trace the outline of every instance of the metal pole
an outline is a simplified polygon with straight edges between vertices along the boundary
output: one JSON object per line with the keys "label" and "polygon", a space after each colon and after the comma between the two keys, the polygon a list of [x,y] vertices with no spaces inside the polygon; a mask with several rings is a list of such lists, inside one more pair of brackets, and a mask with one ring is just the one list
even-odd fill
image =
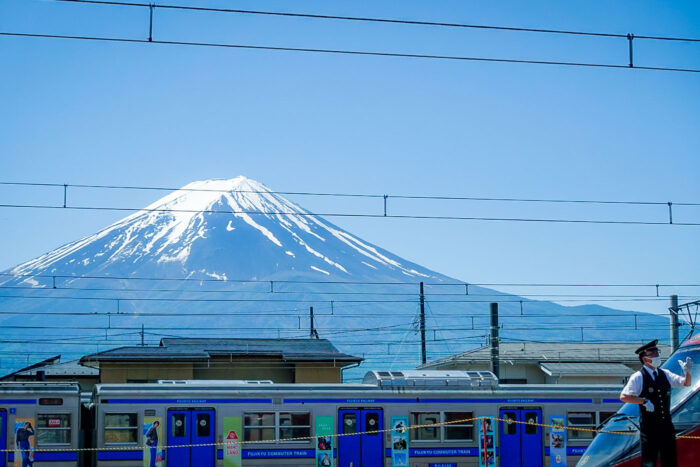
{"label": "metal pole", "polygon": [[422,364],[425,364],[427,360],[426,357],[426,342],[425,319],[424,296],[424,283],[420,281],[420,322],[421,344],[421,358]]}
{"label": "metal pole", "polygon": [[498,303],[490,303],[490,336],[491,358],[491,370],[497,378],[500,378],[499,351],[498,313]]}
{"label": "metal pole", "polygon": [[315,331],[314,326],[314,319],[313,308],[311,305],[310,310],[310,338],[313,338],[314,336]]}
{"label": "metal pole", "polygon": [[679,347],[679,329],[678,310],[679,312],[678,303],[678,296],[674,294],[670,296],[670,342],[673,352]]}

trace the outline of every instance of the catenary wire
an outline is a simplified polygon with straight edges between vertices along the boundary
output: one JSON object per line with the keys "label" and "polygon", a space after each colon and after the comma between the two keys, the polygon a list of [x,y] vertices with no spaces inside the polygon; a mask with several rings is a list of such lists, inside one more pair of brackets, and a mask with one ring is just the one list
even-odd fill
{"label": "catenary wire", "polygon": [[246,44],[228,44],[224,43],[146,39],[127,38],[98,36],[90,36],[55,34],[26,33],[5,31],[0,31],[0,36],[33,38],[79,40],[119,43],[150,44],[219,48],[273,51],[348,55],[353,56],[365,56],[403,58],[470,62],[480,62],[541,65],[632,70],[661,71],[695,73],[700,73],[700,69],[666,67],[654,66],[638,66],[630,67],[630,65],[559,61],[479,57],[448,55],[426,54],[335,49],[270,46]]}
{"label": "catenary wire", "polygon": [[[235,279],[207,277],[156,277],[134,276],[84,275],[54,274],[34,274],[14,272],[0,272],[0,276],[58,279],[95,279],[128,281],[201,282],[269,284],[272,282],[276,284],[325,284],[362,285],[387,285],[418,286],[419,281],[357,281],[341,280],[321,281],[317,280],[263,279]],[[456,282],[424,282],[424,286],[466,286],[493,287],[497,286],[548,287],[655,287],[700,287],[700,284],[652,283],[527,283],[505,282],[500,283],[494,282],[490,283],[482,282],[478,283]]]}
{"label": "catenary wire", "polygon": [[[649,201],[612,200],[576,199],[537,198],[497,197],[452,196],[442,195],[377,194],[363,193],[316,192],[261,190],[240,190],[236,189],[235,193],[287,195],[331,197],[353,197],[383,199],[384,197],[402,199],[441,200],[484,201],[507,202],[552,203],[602,204],[642,205],[665,206],[670,202],[674,205],[689,206],[700,206],[700,203],[692,202]],[[206,188],[167,187],[129,185],[70,184],[58,183],[20,182],[0,181],[0,185],[13,186],[24,186],[97,189],[114,190],[174,191],[227,193],[231,190]]]}
{"label": "catenary wire", "polygon": [[[54,0],[61,2],[137,7],[209,12],[224,13],[232,13],[303,18],[327,20],[334,20],[396,24],[440,27],[481,29],[520,32],[589,36],[602,37],[628,38],[628,34],[606,33],[553,29],[531,28],[442,22],[365,17],[329,15],[289,12],[251,10],[243,9],[216,8],[181,5],[110,1],[105,0]],[[700,39],[662,36],[636,35],[632,36],[636,39],[694,42],[700,42]]]}
{"label": "catenary wire", "polygon": [[49,209],[87,211],[148,212],[226,214],[269,215],[286,215],[332,217],[355,218],[413,219],[422,220],[450,220],[483,221],[529,222],[538,223],[558,223],[591,224],[638,225],[700,226],[700,222],[685,222],[598,219],[577,219],[543,218],[488,217],[477,216],[437,215],[406,215],[374,213],[348,213],[334,212],[284,211],[234,210],[217,210],[213,209],[201,210],[176,209],[168,208],[139,208],[96,206],[73,206],[26,204],[0,204],[0,208]]}
{"label": "catenary wire", "polygon": [[[78,287],[58,285],[54,287],[50,287],[10,285],[0,285],[0,290],[30,290],[46,292],[51,292],[64,290],[86,292],[108,292],[127,293],[131,292],[164,293],[219,294],[281,295],[286,295],[357,296],[416,296],[417,293],[405,292],[336,291],[266,290],[204,290],[163,288],[124,288],[118,289],[106,287]],[[467,296],[488,297],[502,297],[511,298],[515,297],[528,298],[549,298],[553,299],[562,298],[660,298],[656,295],[643,295],[637,294],[633,295],[609,294],[574,294],[552,293],[522,293],[516,294],[499,292],[491,293],[472,293]],[[425,296],[436,297],[463,297],[468,295],[464,293],[441,292],[439,293],[426,293]],[[692,295],[678,297],[682,299],[696,298]],[[523,300],[526,304],[529,300]]]}
{"label": "catenary wire", "polygon": [[[256,302],[317,303],[320,300],[294,299],[226,298],[186,298],[180,297],[176,298],[170,297],[103,297],[54,296],[6,295],[0,295],[0,298],[15,299],[73,300],[98,301],[149,302],[234,302]],[[556,300],[560,302],[621,302],[668,301],[667,297],[650,297],[646,298],[573,299]],[[339,299],[333,301],[340,303],[416,303],[418,298],[412,300],[408,299],[402,300],[395,299],[387,300],[357,300]],[[490,303],[495,300],[433,300],[432,304],[445,303]],[[520,299],[513,300],[499,300],[499,303],[520,303]]]}

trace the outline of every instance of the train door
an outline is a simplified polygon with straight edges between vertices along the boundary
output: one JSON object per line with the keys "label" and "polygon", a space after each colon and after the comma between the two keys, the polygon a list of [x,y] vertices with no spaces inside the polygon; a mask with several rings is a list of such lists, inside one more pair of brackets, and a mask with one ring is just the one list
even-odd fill
{"label": "train door", "polygon": [[168,409],[167,443],[168,449],[166,457],[168,467],[187,467],[214,466],[216,457],[215,436],[215,411],[211,409],[204,409],[191,408],[187,409]]}
{"label": "train door", "polygon": [[[4,409],[0,411],[0,446],[3,450],[7,448],[7,415]],[[7,452],[3,451],[0,457],[0,467],[5,467],[6,464]]]}
{"label": "train door", "polygon": [[499,418],[506,421],[501,421],[500,440],[500,467],[543,467],[543,437],[541,424],[542,410],[538,408],[526,409],[500,409]]}
{"label": "train door", "polygon": [[371,433],[383,429],[383,409],[340,409],[338,413],[338,434],[343,436],[338,436],[338,467],[383,467],[384,458],[383,433]]}

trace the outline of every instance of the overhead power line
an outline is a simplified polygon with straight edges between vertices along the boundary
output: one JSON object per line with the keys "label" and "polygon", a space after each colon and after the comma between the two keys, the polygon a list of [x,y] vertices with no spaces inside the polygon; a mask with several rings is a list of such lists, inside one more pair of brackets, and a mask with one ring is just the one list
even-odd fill
{"label": "overhead power line", "polygon": [[[700,206],[700,202],[652,201],[613,200],[544,198],[492,197],[437,195],[385,194],[334,192],[286,191],[266,190],[245,190],[235,189],[236,193],[287,195],[327,197],[351,197],[385,199],[446,200],[470,201],[545,203],[603,204],[638,205],[645,205],[666,206],[670,203],[677,206]],[[54,187],[63,189],[72,188],[116,190],[201,192],[228,193],[232,190],[205,188],[171,187],[124,185],[77,184],[55,183],[23,182],[0,181],[0,185],[13,186]]]}
{"label": "overhead power line", "polygon": [[[62,2],[150,8],[157,9],[186,10],[191,11],[261,15],[329,20],[334,20],[396,24],[423,26],[429,26],[453,28],[463,28],[538,33],[621,38],[626,39],[632,34],[623,34],[551,29],[469,24],[464,23],[442,22],[365,17],[329,15],[289,12],[267,11],[240,9],[218,8],[146,3],[109,1],[105,0],[55,0]],[[700,39],[660,36],[637,35],[633,34],[634,39],[694,42],[700,42]]]}
{"label": "overhead power line", "polygon": [[[296,299],[248,298],[186,298],[180,297],[176,298],[168,297],[112,297],[100,296],[96,297],[72,296],[47,296],[25,295],[0,295],[0,298],[11,299],[71,300],[82,301],[159,302],[193,302],[248,303],[261,302],[272,303],[276,302],[289,303],[304,303],[313,304],[329,300]],[[560,302],[584,302],[588,303],[607,302],[633,302],[656,301],[668,301],[667,297],[649,297],[647,298],[632,298],[574,299],[568,298],[555,301]],[[418,298],[414,299],[389,299],[385,300],[369,299],[343,299],[333,300],[337,303],[359,303],[364,304],[371,303],[375,304],[404,303],[418,303]],[[485,300],[433,300],[432,304],[445,303],[490,303],[496,301],[493,299]],[[502,303],[519,303],[523,301],[517,297],[511,299],[504,297],[497,302]]]}
{"label": "overhead power line", "polygon": [[[263,284],[310,284],[333,285],[375,285],[408,286],[417,287],[420,281],[365,281],[331,280],[327,281],[283,279],[279,280],[251,279],[234,279],[210,277],[156,277],[89,275],[47,274],[37,274],[2,272],[0,276],[23,278],[38,278],[76,280],[78,279],[95,280],[144,281],[185,282],[240,283]],[[463,287],[468,286],[491,287],[499,286],[518,287],[613,287],[617,288],[632,287],[700,287],[700,283],[696,284],[664,283],[655,284],[651,283],[549,283],[481,282],[424,282],[424,286],[440,286]]]}
{"label": "overhead power line", "polygon": [[445,215],[405,215],[389,214],[325,212],[277,211],[243,210],[218,210],[214,209],[198,210],[163,208],[133,208],[123,207],[47,205],[13,204],[0,204],[0,208],[54,209],[64,209],[83,211],[157,212],[188,213],[267,215],[283,215],[358,218],[381,218],[427,220],[458,220],[548,223],[599,224],[632,225],[665,225],[688,226],[700,226],[700,222],[654,221],[601,219],[584,219],[496,217]]}
{"label": "overhead power line", "polygon": [[[452,196],[367,194],[355,193],[325,193],[260,190],[229,190],[198,188],[177,188],[134,186],[75,184],[43,183],[0,181],[0,185],[9,186],[54,187],[63,189],[62,204],[0,204],[0,208],[55,209],[63,209],[97,211],[157,212],[226,214],[310,216],[339,217],[354,217],[414,219],[459,220],[537,222],[603,224],[659,225],[670,224],[692,226],[700,225],[700,222],[679,222],[673,219],[673,205],[698,207],[700,203],[691,202],[607,200],[512,198]],[[142,190],[227,193],[231,192],[273,195],[292,195],[365,198],[381,199],[383,203],[383,211],[363,213],[331,212],[312,212],[299,208],[291,207],[287,210],[239,210],[215,209],[199,210],[162,207],[140,208],[91,205],[76,206],[68,202],[68,188],[115,190]],[[663,206],[667,221],[600,219],[564,219],[558,218],[492,217],[444,215],[393,214],[388,211],[388,201],[394,199],[483,202],[554,203],[593,204],[598,205],[628,205]]]}
{"label": "overhead power line", "polygon": [[536,60],[446,55],[407,53],[337,49],[290,47],[254,45],[250,44],[234,44],[207,42],[143,39],[113,37],[28,33],[1,31],[0,36],[52,39],[63,39],[93,41],[120,43],[174,45],[200,47],[276,51],[313,53],[384,57],[424,59],[454,61],[461,61],[544,65],[635,70],[699,73],[700,69],[629,65],[582,62]]}
{"label": "overhead power line", "polygon": [[[80,287],[57,285],[52,287],[46,286],[42,287],[33,285],[26,286],[10,285],[1,285],[0,290],[28,290],[52,292],[64,290],[85,292],[150,293],[171,293],[212,294],[219,296],[223,294],[277,295],[344,296],[416,296],[416,293],[406,292],[341,291],[319,291],[283,290],[205,290],[162,288],[151,289],[145,288],[122,288],[118,289],[106,287]],[[525,293],[513,294],[500,292],[490,293],[473,293],[468,294],[462,293],[441,292],[425,294],[431,297],[462,297],[466,296],[475,297],[492,297],[496,302],[500,298],[507,298],[511,299],[519,297],[527,299],[536,299],[547,298],[552,299],[567,298],[656,298],[660,295],[637,294],[633,295],[607,294],[573,294],[551,293]],[[691,298],[695,296],[683,296],[679,298]],[[526,299],[525,303],[530,302]]]}
{"label": "overhead power line", "polygon": [[[265,311],[261,312],[251,311],[241,312],[237,311],[217,312],[162,312],[140,311],[92,311],[88,312],[72,311],[52,311],[4,310],[0,311],[0,315],[10,315],[29,316],[36,315],[45,317],[56,316],[86,316],[91,318],[154,317],[154,316],[175,318],[182,317],[195,317],[201,319],[211,317],[272,316],[283,318],[305,318],[308,314],[308,310],[300,309],[292,311],[284,312]],[[531,313],[527,312],[523,314],[513,313],[500,313],[500,317],[507,318],[540,318],[545,317],[549,318],[564,317],[578,318],[599,317],[614,317],[632,319],[636,317],[657,316],[650,313],[637,312],[617,313],[588,313],[584,315],[580,313]],[[481,314],[451,312],[453,313],[433,313],[432,316],[439,317],[448,317],[467,320],[471,319],[480,320],[489,320],[488,310]],[[315,313],[315,317],[358,318],[368,318],[368,313]],[[371,311],[371,317],[390,317],[397,318],[397,313]],[[314,306],[315,310],[324,308]],[[330,306],[325,308],[330,310]]]}

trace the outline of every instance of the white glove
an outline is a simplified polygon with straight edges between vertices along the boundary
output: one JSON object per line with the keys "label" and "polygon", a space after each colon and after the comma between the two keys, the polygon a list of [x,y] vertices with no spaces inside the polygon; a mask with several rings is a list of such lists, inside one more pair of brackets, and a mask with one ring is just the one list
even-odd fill
{"label": "white glove", "polygon": [[685,362],[678,360],[682,370],[683,370],[684,374],[688,374],[692,368],[693,364],[693,359],[692,361],[691,357],[687,357]]}
{"label": "white glove", "polygon": [[645,408],[648,413],[654,412],[654,405],[651,401],[647,400],[646,401],[643,405]]}

